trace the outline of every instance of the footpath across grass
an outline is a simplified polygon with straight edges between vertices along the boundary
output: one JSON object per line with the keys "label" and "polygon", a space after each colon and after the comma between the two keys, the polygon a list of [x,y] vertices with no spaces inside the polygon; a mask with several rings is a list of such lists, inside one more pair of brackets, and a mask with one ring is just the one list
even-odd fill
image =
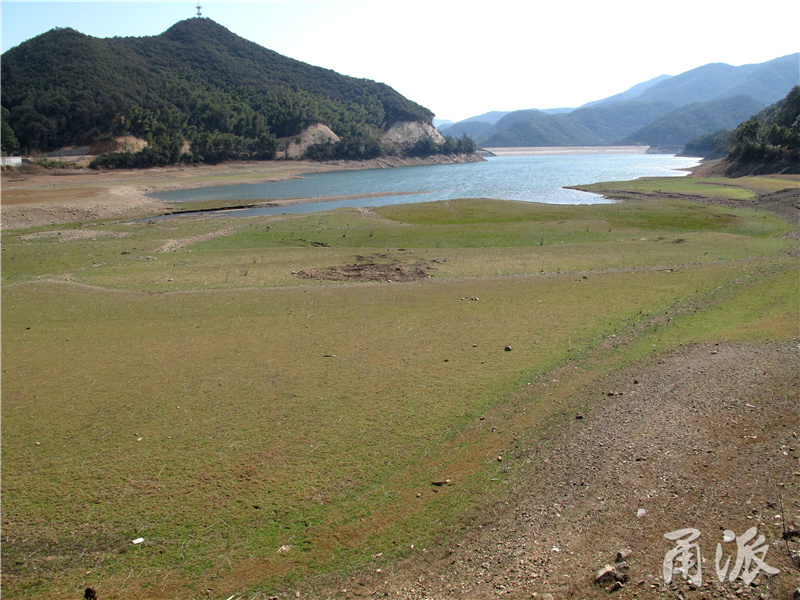
{"label": "footpath across grass", "polygon": [[[73,596],[89,584],[103,589],[103,597],[196,597],[205,591],[263,597],[316,573],[340,573],[373,561],[400,558],[414,545],[444,543],[467,509],[503,496],[505,468],[496,458],[515,442],[508,432],[523,427],[531,435],[563,405],[517,395],[530,382],[570,363],[581,382],[648,352],[696,340],[786,338],[799,335],[797,240],[787,235],[795,226],[767,213],[673,200],[569,208],[480,199],[293,216],[169,220],[13,231],[3,235],[2,320],[3,592],[12,596]],[[381,266],[379,280],[331,280],[331,269],[367,263]],[[391,283],[393,268],[419,267],[420,276]],[[479,427],[486,415],[503,415],[508,426]],[[618,336],[634,340],[624,351],[609,342]]]}

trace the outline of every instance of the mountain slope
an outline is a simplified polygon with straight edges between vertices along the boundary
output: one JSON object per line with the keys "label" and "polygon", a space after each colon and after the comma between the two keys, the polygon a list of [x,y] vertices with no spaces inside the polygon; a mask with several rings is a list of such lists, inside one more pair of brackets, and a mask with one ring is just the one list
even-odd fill
{"label": "mountain slope", "polygon": [[603,143],[599,138],[580,124],[568,119],[569,115],[549,115],[539,111],[519,111],[528,113],[527,118],[514,120],[508,126],[502,126],[502,119],[480,144],[489,147],[557,146],[572,145],[599,145]]}
{"label": "mountain slope", "polygon": [[800,173],[800,86],[795,86],[785,98],[770,106],[738,126],[733,134],[734,146],[722,166],[728,176],[738,176],[772,173]]}
{"label": "mountain slope", "polygon": [[645,144],[651,146],[678,148],[682,147],[690,140],[704,134],[722,129],[734,128],[741,122],[762,109],[763,105],[749,96],[742,95],[693,105],[682,110],[673,112],[653,121],[618,142],[622,145]]}
{"label": "mountain slope", "polygon": [[668,75],[661,75],[647,81],[637,84],[625,91],[603,99],[584,104],[579,108],[587,108],[601,104],[615,102],[621,102],[634,99],[641,95],[644,91],[657,84],[671,77]]}
{"label": "mountain slope", "polygon": [[[583,106],[568,113],[556,114],[538,110],[521,110],[506,114],[490,128],[471,125],[469,131],[477,143],[484,146],[601,145],[622,143],[658,146],[681,146],[691,138],[725,127],[735,127],[741,120],[785,96],[792,87],[800,82],[800,52],[763,63],[737,67],[720,63],[708,64],[675,76],[660,76],[637,85],[624,92]],[[447,129],[447,133],[467,131],[467,122],[463,121]]]}
{"label": "mountain slope", "polygon": [[349,77],[285,57],[238,36],[209,19],[197,18],[179,22],[161,35],[144,38],[95,39],[70,29],[55,29],[6,52],[2,58],[2,102],[4,121],[13,129],[22,148],[47,150],[66,145],[90,142],[104,136],[133,134],[170,153],[188,141],[194,153],[274,157],[276,138],[297,134],[315,121],[326,124],[357,152],[373,152],[381,133],[399,121],[431,122],[431,111],[407,99],[383,83]]}
{"label": "mountain slope", "polygon": [[524,146],[610,145],[651,121],[671,111],[674,107],[668,103],[650,102],[627,102],[625,103],[610,103],[576,110],[570,113],[550,115],[540,111],[518,111],[503,118],[480,140],[481,144],[489,147]]}
{"label": "mountain slope", "polygon": [[489,122],[477,121],[463,121],[442,129],[442,133],[454,137],[460,137],[465,135],[473,139],[481,139],[485,137],[489,131],[493,128],[493,124]]}
{"label": "mountain slope", "polygon": [[726,95],[731,96],[742,94],[748,94],[763,104],[768,105],[780,101],[785,95],[780,90],[789,90],[794,86],[800,84],[800,53],[794,53],[762,64],[756,69],[743,81],[726,91]]}
{"label": "mountain slope", "polygon": [[696,102],[704,102],[744,94],[751,96],[764,105],[773,103],[784,97],[793,85],[797,84],[800,77],[800,52],[763,63],[736,67],[721,63],[708,64],[670,78],[651,87],[643,92],[637,99],[665,101],[680,106]]}
{"label": "mountain slope", "polygon": [[491,111],[474,117],[469,118],[459,122],[459,123],[474,122],[487,122],[493,125],[497,123],[501,119],[513,111]]}

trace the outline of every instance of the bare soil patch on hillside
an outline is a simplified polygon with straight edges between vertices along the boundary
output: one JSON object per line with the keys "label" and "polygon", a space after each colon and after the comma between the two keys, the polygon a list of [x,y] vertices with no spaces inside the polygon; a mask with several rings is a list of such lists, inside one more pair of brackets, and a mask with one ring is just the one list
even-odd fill
{"label": "bare soil patch on hillside", "polygon": [[[537,441],[522,441],[502,458],[510,463],[524,464],[523,479],[504,500],[472,516],[462,532],[444,548],[417,548],[411,558],[395,566],[376,563],[373,571],[338,583],[338,591],[315,589],[312,598],[335,592],[341,597],[385,596],[409,599],[436,598],[789,598],[800,583],[800,371],[797,340],[781,343],[696,345],[635,365],[585,391],[585,411],[565,415]],[[741,536],[753,526],[766,538],[765,564],[781,571],[772,577],[762,571],[749,586],[741,580],[719,582],[715,566],[715,548],[722,543],[724,555],[736,560],[737,543],[723,543],[723,529]],[[678,574],[667,584],[662,573],[667,553],[676,546],[664,534],[686,528],[698,529],[703,583],[695,586]],[[571,366],[536,382],[529,394],[551,395]],[[621,577],[595,583],[596,574],[607,564]]]}

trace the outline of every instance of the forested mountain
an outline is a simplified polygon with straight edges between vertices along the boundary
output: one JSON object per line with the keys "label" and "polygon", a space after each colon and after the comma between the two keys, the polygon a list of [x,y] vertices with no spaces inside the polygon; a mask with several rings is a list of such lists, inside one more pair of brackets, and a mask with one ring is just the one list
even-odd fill
{"label": "forested mountain", "polygon": [[682,154],[690,156],[699,156],[709,159],[725,158],[720,171],[732,176],[754,174],[783,172],[788,173],[800,173],[800,86],[795,86],[784,99],[762,110],[741,123],[734,129],[722,129],[694,138],[687,143]]}
{"label": "forested mountain", "polygon": [[276,138],[296,135],[311,123],[324,123],[339,136],[338,153],[361,158],[380,152],[380,135],[394,123],[404,121],[431,123],[431,111],[407,99],[383,83],[349,77],[288,58],[239,37],[208,18],[198,18],[181,21],[158,37],[96,39],[71,29],[55,29],[11,49],[2,56],[2,116],[5,151],[9,151],[5,140],[16,141],[21,150],[49,150],[68,145],[86,144],[104,137],[131,135],[148,140],[148,151],[154,160],[176,160],[189,144],[193,156],[209,159],[235,157],[275,157]]}
{"label": "forested mountain", "polygon": [[466,120],[446,126],[438,128],[444,134],[456,136],[466,135],[476,140],[485,138],[488,131],[492,130],[493,124],[489,122],[474,120]]}
{"label": "forested mountain", "polygon": [[441,131],[450,135],[468,134],[480,145],[488,147],[497,146],[645,145],[678,149],[697,136],[724,128],[732,128],[752,114],[784,97],[792,87],[800,82],[800,52],[763,63],[736,67],[719,63],[706,65],[676,76],[660,76],[637,85],[624,92],[583,106],[568,113],[554,114],[539,110],[521,110],[506,114],[493,124],[479,116],[457,123]]}
{"label": "forested mountain", "polygon": [[733,133],[733,147],[726,161],[726,168],[729,175],[739,176],[753,174],[782,172],[787,173],[800,173],[800,86],[795,86],[784,99],[768,107],[738,126]]}
{"label": "forested mountain", "polygon": [[538,110],[517,111],[504,117],[481,138],[479,143],[488,147],[517,146],[559,146],[582,145],[605,145],[612,144],[628,135],[643,125],[668,113],[673,107],[669,103],[632,101],[624,103],[612,103],[583,108],[564,114],[548,114]]}
{"label": "forested mountain", "polygon": [[745,119],[761,110],[763,105],[750,96],[740,95],[729,98],[692,105],[665,115],[637,130],[621,140],[621,145],[646,144],[652,146],[680,147],[692,139],[706,133],[724,129],[734,128]]}

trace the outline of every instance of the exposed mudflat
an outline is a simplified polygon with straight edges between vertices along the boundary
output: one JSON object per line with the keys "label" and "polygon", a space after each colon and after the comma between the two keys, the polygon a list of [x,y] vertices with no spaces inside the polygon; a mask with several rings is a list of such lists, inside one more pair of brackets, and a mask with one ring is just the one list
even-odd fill
{"label": "exposed mudflat", "polygon": [[[477,155],[462,155],[421,158],[384,157],[366,161],[271,161],[233,162],[216,165],[180,166],[135,170],[96,171],[88,169],[55,169],[45,170],[39,167],[26,166],[19,170],[4,171],[2,177],[2,229],[15,229],[100,220],[154,216],[171,210],[166,203],[153,199],[150,195],[160,191],[220,185],[252,183],[284,180],[312,173],[340,170],[365,169],[481,161]],[[332,199],[303,199],[304,202]]]}

